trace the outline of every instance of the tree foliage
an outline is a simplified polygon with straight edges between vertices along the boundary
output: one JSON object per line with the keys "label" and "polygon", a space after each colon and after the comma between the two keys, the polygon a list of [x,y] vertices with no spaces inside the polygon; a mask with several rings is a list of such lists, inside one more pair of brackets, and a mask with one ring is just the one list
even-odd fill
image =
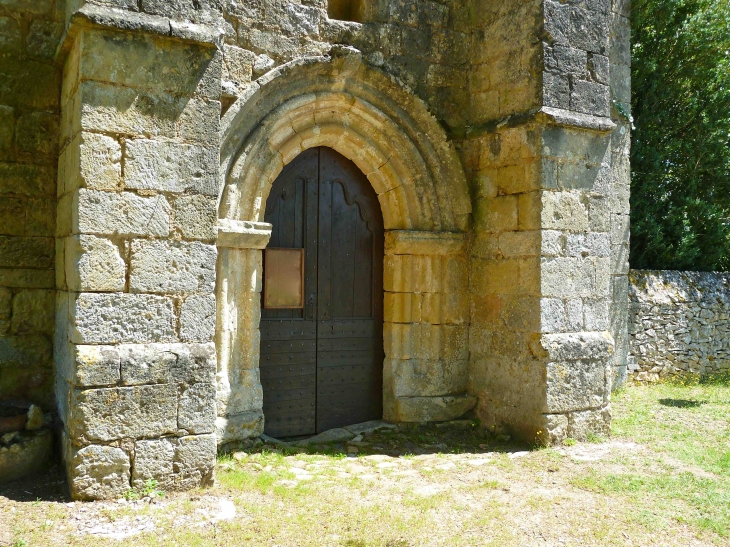
{"label": "tree foliage", "polygon": [[632,109],[635,122],[632,149],[632,230],[631,263],[634,268],[704,270],[730,270],[730,0],[634,0],[632,25],[633,29],[633,92]]}

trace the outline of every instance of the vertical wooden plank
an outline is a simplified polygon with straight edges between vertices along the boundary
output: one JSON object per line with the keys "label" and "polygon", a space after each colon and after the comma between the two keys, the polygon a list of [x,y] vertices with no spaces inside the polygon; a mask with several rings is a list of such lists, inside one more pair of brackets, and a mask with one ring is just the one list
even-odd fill
{"label": "vertical wooden plank", "polygon": [[354,305],[353,316],[365,318],[374,317],[373,298],[375,297],[374,293],[373,264],[374,260],[373,235],[368,229],[367,223],[361,221],[357,223],[355,250],[355,276],[353,288],[353,299]]}
{"label": "vertical wooden plank", "polygon": [[318,252],[318,233],[319,187],[318,176],[306,180],[305,207],[305,318],[314,320],[317,316]]}
{"label": "vertical wooden plank", "polygon": [[353,318],[353,291],[355,263],[354,258],[355,250],[355,240],[357,208],[356,204],[349,205],[346,201],[343,187],[339,181],[332,183],[332,214],[331,218],[332,228],[331,269],[331,318]]}
{"label": "vertical wooden plank", "polygon": [[332,217],[332,184],[320,179],[319,190],[319,221],[318,262],[318,320],[328,320],[331,316],[331,267],[332,233],[331,221]]}

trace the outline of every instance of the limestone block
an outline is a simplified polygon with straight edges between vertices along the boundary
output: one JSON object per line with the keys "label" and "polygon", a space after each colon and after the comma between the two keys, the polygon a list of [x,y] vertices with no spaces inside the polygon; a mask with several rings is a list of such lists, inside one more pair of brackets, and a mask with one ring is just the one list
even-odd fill
{"label": "limestone block", "polygon": [[475,204],[474,217],[475,229],[479,231],[494,232],[513,231],[518,229],[518,197],[511,195],[505,195],[488,199],[478,200]]}
{"label": "limestone block", "polygon": [[613,340],[608,333],[582,332],[580,333],[552,334],[546,334],[541,337],[540,342],[541,350],[534,349],[535,353],[542,353],[552,361],[563,362],[582,360],[588,360],[596,362],[608,359],[613,353]]}
{"label": "limestone block", "polygon": [[557,298],[542,298],[540,301],[540,322],[541,324],[540,331],[546,333],[556,333],[568,331],[567,324],[567,319],[564,300]]}
{"label": "limestone block", "polygon": [[122,151],[120,143],[115,139],[109,136],[86,132],[82,132],[77,134],[64,150],[59,161],[59,192],[66,193],[81,187],[97,190],[114,191],[121,189],[122,181],[121,171],[122,159]]}
{"label": "limestone block", "polygon": [[175,471],[173,488],[179,490],[186,490],[203,486],[213,486],[217,451],[216,438],[213,434],[181,437],[177,440],[173,466]]}
{"label": "limestone block", "polygon": [[16,124],[16,144],[20,153],[29,155],[37,162],[43,158],[47,161],[55,161],[58,146],[59,120],[57,114],[46,112],[32,112],[18,117]]}
{"label": "limestone block", "polygon": [[27,50],[35,57],[50,60],[54,59],[57,47],[60,41],[61,35],[64,29],[62,23],[58,21],[49,21],[38,19],[31,21],[28,32],[27,43]]}
{"label": "limestone block", "polygon": [[188,239],[214,240],[217,235],[218,208],[216,198],[202,195],[185,195],[176,198],[173,203],[173,227],[180,232],[183,237]]}
{"label": "limestone block", "polygon": [[459,255],[465,253],[466,243],[465,234],[454,232],[433,232],[402,230],[388,230],[385,235],[385,254],[390,255],[417,255],[436,256]]}
{"label": "limestone block", "polygon": [[384,319],[386,322],[401,323],[416,323],[421,321],[421,296],[411,293],[398,293],[386,292],[384,296]]}
{"label": "limestone block", "polygon": [[470,290],[473,294],[478,294],[482,296],[498,294],[536,294],[540,286],[540,260],[536,257],[532,258],[506,259],[500,260],[474,260],[471,265]]}
{"label": "limestone block", "polygon": [[610,238],[608,233],[589,233],[585,234],[565,234],[565,255],[573,257],[585,257],[589,256],[604,257],[610,256]]}
{"label": "limestone block", "polygon": [[611,407],[608,405],[600,409],[572,412],[567,415],[568,421],[567,436],[579,441],[587,441],[590,434],[606,437],[610,434],[611,414]]}
{"label": "limestone block", "polygon": [[55,273],[51,270],[38,270],[17,268],[15,269],[0,269],[0,286],[19,288],[55,288]]}
{"label": "limestone block", "polygon": [[130,135],[135,136],[140,135],[150,138],[161,136],[173,138],[177,135],[175,122],[186,107],[187,100],[162,92],[153,93],[137,89],[90,81],[84,81],[79,84],[77,100],[79,107],[78,117],[69,119],[65,130],[71,137],[77,130],[95,131]]}
{"label": "limestone block", "polygon": [[51,342],[47,336],[38,334],[14,336],[0,337],[0,363],[19,369],[28,369],[36,367],[47,367],[51,366],[52,353],[52,346]]}
{"label": "limestone block", "polygon": [[56,195],[56,182],[55,169],[47,166],[18,163],[4,163],[0,162],[0,194],[16,194],[20,196],[35,197],[45,196],[51,198]]}
{"label": "limestone block", "polygon": [[118,347],[121,380],[123,385],[164,384],[174,382],[173,373],[178,361],[178,355],[172,351],[179,345],[155,344],[138,345],[122,345]]}
{"label": "limestone block", "polygon": [[223,69],[223,81],[234,84],[236,91],[240,93],[251,81],[253,73],[253,65],[256,55],[252,52],[238,47],[226,45],[223,49],[224,60]]}
{"label": "limestone block", "polygon": [[172,300],[161,296],[115,293],[81,293],[72,305],[72,328],[71,341],[80,344],[100,344],[162,342],[174,341],[175,335],[175,320]]}
{"label": "limestone block", "polygon": [[[386,356],[396,359],[438,359],[442,353],[442,329],[441,325],[384,323],[384,347]],[[451,327],[457,329],[462,327]]]}
{"label": "limestone block", "polygon": [[190,293],[195,292],[210,293],[214,292],[217,251],[216,246],[196,242],[135,240],[131,246],[130,277],[129,283],[131,292],[156,293]]}
{"label": "limestone block", "polygon": [[13,334],[24,334],[39,333],[52,334],[54,329],[55,297],[54,291],[29,289],[20,291],[13,297],[11,330]]}
{"label": "limestone block", "polygon": [[18,23],[13,17],[0,17],[0,51],[4,54],[19,54],[22,47],[22,38],[20,25]]}
{"label": "limestone block", "polygon": [[499,249],[504,257],[539,256],[541,251],[541,231],[531,230],[533,231],[525,231],[503,232],[498,237],[499,245]]}
{"label": "limestone block", "polygon": [[175,451],[175,447],[171,439],[167,438],[160,439],[135,441],[134,462],[131,475],[132,487],[142,488],[148,480],[155,480],[160,488],[164,490],[168,488],[168,484],[171,480],[174,473],[173,462]]}
{"label": "limestone block", "polygon": [[12,302],[12,293],[9,289],[0,287],[0,320],[8,320],[11,318]]}
{"label": "limestone block", "polygon": [[580,7],[571,7],[570,14],[570,23],[568,29],[568,34],[571,44],[575,47],[594,53],[608,53],[610,35],[609,32],[609,17],[607,11],[601,11],[591,10]]}
{"label": "limestone block", "polygon": [[471,183],[475,198],[493,198],[497,196],[498,190],[497,182],[495,176],[495,170],[491,169],[485,169],[474,173]]}
{"label": "limestone block", "polygon": [[576,81],[571,91],[570,104],[571,110],[591,115],[609,117],[611,113],[611,102],[609,86],[595,82],[583,81]]}
{"label": "limestone block", "polygon": [[60,375],[66,378],[71,385],[77,387],[87,387],[109,385],[115,385],[120,379],[120,354],[117,346],[80,345],[68,344],[67,359],[57,358],[57,367]]}
{"label": "limestone block", "polygon": [[124,181],[125,187],[132,189],[179,193],[187,191],[216,197],[218,193],[218,149],[195,145],[139,139],[126,141]]}
{"label": "limestone block", "polygon": [[526,332],[537,332],[540,328],[540,299],[535,296],[522,296],[518,294],[516,295],[505,295],[501,300],[501,318],[504,328],[515,331]]}
{"label": "limestone block", "polygon": [[215,384],[199,383],[188,386],[180,393],[177,416],[179,429],[185,430],[190,434],[212,433],[215,431],[216,413],[216,389]]}
{"label": "limestone block", "polygon": [[51,236],[55,235],[55,231],[56,209],[57,205],[56,200],[50,199],[28,199],[26,207],[26,214],[25,233],[30,236]]}
{"label": "limestone block", "polygon": [[262,411],[253,411],[240,414],[216,418],[216,437],[219,444],[256,437],[262,434],[264,429],[264,417]]}
{"label": "limestone block", "polygon": [[217,412],[218,416],[238,415],[253,411],[260,411],[263,407],[263,391],[258,368],[237,367],[224,374],[220,374],[218,378],[216,395],[217,399]]}
{"label": "limestone block", "polygon": [[386,291],[408,293],[440,292],[442,276],[442,261],[440,256],[419,256],[397,255],[386,255],[385,260],[384,287]]}
{"label": "limestone block", "polygon": [[126,283],[126,265],[120,254],[119,248],[109,240],[89,235],[77,235],[65,239],[64,253],[66,282],[69,290],[79,292],[91,292],[102,291],[106,292],[123,291]]}
{"label": "limestone block", "polygon": [[550,227],[543,225],[541,215],[543,212],[542,195],[548,192],[538,191],[518,194],[518,222],[519,230],[536,230]]}
{"label": "limestone block", "polygon": [[594,300],[586,300],[583,307],[585,331],[604,331],[610,328],[609,318],[610,300],[604,299],[598,299]]}
{"label": "limestone block", "polygon": [[0,160],[10,160],[14,159],[13,143],[15,132],[15,113],[13,108],[6,106],[0,106]]}
{"label": "limestone block", "polygon": [[386,359],[384,366],[384,375],[389,378],[393,388],[393,394],[397,397],[424,397],[441,396],[465,392],[468,378],[468,361],[446,361],[439,359],[426,360],[418,359],[406,360]]}
{"label": "limestone block", "polygon": [[177,433],[178,395],[176,385],[162,384],[161,385],[81,390],[74,390],[66,425],[70,436],[74,443],[84,442],[108,442],[129,438],[152,438]]}
{"label": "limestone block", "polygon": [[130,458],[124,451],[119,448],[109,446],[91,445],[78,449],[73,447],[66,441],[65,459],[70,493],[72,498],[82,500],[117,499],[125,494],[130,488]]}
{"label": "limestone block", "polygon": [[568,431],[568,416],[561,414],[545,414],[546,421],[546,425],[544,433],[541,437],[547,440],[549,444],[558,444],[565,440],[569,436]]}
{"label": "limestone block", "polygon": [[190,384],[197,383],[214,383],[216,372],[216,364],[215,345],[210,344],[132,344],[119,346],[121,378],[123,385],[182,383]]}
{"label": "limestone block", "polygon": [[1,4],[5,7],[13,10],[30,13],[36,15],[51,15],[54,4],[53,0],[2,0]]}
{"label": "limestone block", "polygon": [[606,364],[605,360],[599,361],[583,360],[581,361],[551,362],[546,365],[546,390],[547,394],[546,407],[547,412],[558,413],[599,408],[604,405],[608,394],[606,388]]}
{"label": "limestone block", "polygon": [[[81,58],[81,71],[85,79],[107,82],[122,86],[140,88],[155,92],[168,92],[190,97],[196,93],[215,99],[220,97],[222,59],[217,56],[214,48],[188,43],[179,42],[171,43],[169,39],[148,35],[111,33],[106,31],[94,31],[85,33]],[[181,67],[172,71],[170,67]]]}
{"label": "limestone block", "polygon": [[396,397],[393,417],[385,416],[388,421],[403,422],[435,422],[450,421],[462,416],[476,405],[478,398],[468,395],[458,395],[454,396],[428,397]]}
{"label": "limestone block", "polygon": [[214,295],[194,295],[186,298],[182,305],[180,315],[180,336],[183,341],[188,342],[205,342],[212,341],[215,334],[216,322],[216,300]]}
{"label": "limestone block", "polygon": [[542,194],[542,210],[541,215],[542,227],[546,229],[560,230],[578,232],[586,232],[589,228],[589,219],[588,210],[580,192],[558,192],[544,191]]}
{"label": "limestone block", "polygon": [[598,268],[595,261],[590,258],[542,258],[541,292],[544,296],[564,298],[587,297],[599,296],[603,294],[598,288],[596,276]]}
{"label": "limestone block", "polygon": [[45,237],[34,237],[0,236],[0,268],[4,268],[23,269],[27,268],[34,269],[52,269],[54,264],[55,244],[53,238]]}
{"label": "limestone block", "polygon": [[15,55],[0,56],[0,70],[3,74],[12,75],[12,78],[6,77],[4,81],[5,85],[0,90],[0,104],[16,107],[28,108],[46,111],[58,111],[59,105],[59,94],[52,91],[60,89],[60,71],[51,66],[44,60],[34,60]]}
{"label": "limestone block", "polygon": [[129,236],[158,237],[168,237],[170,230],[170,218],[171,208],[165,197],[161,195],[145,197],[128,192],[114,193],[82,189],[77,192],[73,205],[72,230],[76,233]]}
{"label": "limestone block", "polygon": [[219,101],[192,99],[185,103],[177,120],[177,132],[178,136],[186,141],[207,144],[214,142],[218,142],[220,126],[221,104]]}
{"label": "limestone block", "polygon": [[21,236],[26,233],[26,228],[25,224],[26,216],[26,204],[25,200],[3,196],[2,202],[0,204],[0,234]]}
{"label": "limestone block", "polygon": [[570,78],[565,74],[558,74],[551,72],[545,72],[543,75],[543,94],[545,105],[566,110],[570,109]]}

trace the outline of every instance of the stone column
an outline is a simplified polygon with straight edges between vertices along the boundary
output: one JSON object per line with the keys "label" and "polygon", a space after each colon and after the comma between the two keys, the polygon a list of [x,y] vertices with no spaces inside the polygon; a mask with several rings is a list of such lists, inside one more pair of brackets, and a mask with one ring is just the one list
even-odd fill
{"label": "stone column", "polygon": [[114,498],[152,478],[167,490],[191,488],[212,482],[216,455],[215,424],[216,415],[215,290],[221,62],[215,32],[202,25],[178,25],[164,18],[87,5],[70,19],[66,40],[62,103],[61,156],[59,161],[57,243],[57,395],[63,426],[64,455],[72,497],[79,499]]}
{"label": "stone column", "polygon": [[[617,129],[609,85],[612,71],[608,55],[614,42],[624,43],[627,22],[617,2],[564,3],[548,0],[534,4],[527,18],[500,22],[524,32],[522,48],[501,44],[478,70],[490,73],[495,101],[481,106],[496,118],[469,129],[464,147],[474,195],[474,238],[471,250],[470,392],[479,396],[478,414],[486,425],[531,441],[554,442],[570,437],[583,440],[590,434],[607,434],[610,423],[610,397],[615,361],[614,334],[619,330],[610,323],[610,312],[626,266],[620,263],[627,245],[627,211],[628,165],[626,128]],[[614,316],[618,322],[626,308],[613,307]],[[540,36],[542,42],[529,41],[531,36]],[[542,78],[533,78],[536,69]],[[512,91],[520,83],[520,93]]]}
{"label": "stone column", "polygon": [[218,354],[217,397],[217,438],[219,445],[259,436],[264,430],[263,395],[259,371],[262,274],[262,251],[268,244],[271,235],[272,225],[266,223],[220,220],[218,243],[219,253],[217,290],[218,310],[218,325],[216,338]]}
{"label": "stone column", "polygon": [[466,257],[466,239],[464,234],[443,232],[389,231],[386,235],[384,325],[385,360],[384,371],[384,418],[395,422],[414,422],[447,421],[461,416],[476,404],[476,399],[466,393],[468,374],[468,269]]}

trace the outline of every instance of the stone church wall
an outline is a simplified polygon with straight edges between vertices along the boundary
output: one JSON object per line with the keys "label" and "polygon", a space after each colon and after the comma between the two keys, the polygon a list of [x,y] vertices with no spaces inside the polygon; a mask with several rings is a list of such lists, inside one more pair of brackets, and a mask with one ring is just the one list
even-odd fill
{"label": "stone church wall", "polygon": [[605,431],[610,421],[610,389],[625,378],[628,226],[628,7],[624,0],[358,0],[0,0],[0,66],[9,76],[0,82],[0,385],[0,398],[18,395],[52,405],[52,362],[57,366],[55,397],[64,428],[64,454],[74,498],[111,498],[152,477],[166,488],[187,488],[212,481],[216,443],[258,435],[264,427],[258,365],[260,250],[269,239],[259,213],[277,170],[308,145],[337,147],[366,173],[381,200],[386,227],[384,417],[398,421],[450,420],[474,406],[484,424],[548,443]]}
{"label": "stone church wall", "polygon": [[707,375],[730,372],[730,277],[728,273],[631,270],[630,281],[629,327],[630,337],[629,373],[636,381],[653,381],[677,375],[690,374]]}
{"label": "stone church wall", "polygon": [[54,62],[56,49],[63,29],[63,5],[60,0],[2,0],[0,4],[0,399],[27,399],[39,405],[46,411],[54,410],[52,341],[54,326],[54,248],[56,181],[60,109],[61,70]]}

